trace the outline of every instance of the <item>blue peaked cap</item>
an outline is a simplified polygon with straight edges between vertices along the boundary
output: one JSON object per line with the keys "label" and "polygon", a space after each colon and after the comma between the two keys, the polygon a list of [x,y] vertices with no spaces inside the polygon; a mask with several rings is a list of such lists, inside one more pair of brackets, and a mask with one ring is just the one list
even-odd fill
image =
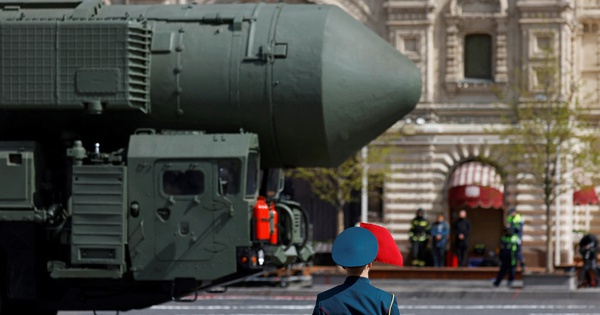
{"label": "blue peaked cap", "polygon": [[374,234],[370,231],[364,228],[358,227],[352,227],[345,230],[337,236],[333,244],[332,251],[332,257],[335,263],[344,267],[357,267],[364,266],[374,261],[378,252],[378,242]]}

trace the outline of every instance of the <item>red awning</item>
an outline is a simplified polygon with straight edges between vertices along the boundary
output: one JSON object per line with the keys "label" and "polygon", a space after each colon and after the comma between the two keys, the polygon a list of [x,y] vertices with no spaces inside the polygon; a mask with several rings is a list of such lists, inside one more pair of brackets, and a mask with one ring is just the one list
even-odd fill
{"label": "red awning", "polygon": [[599,204],[599,200],[595,191],[594,187],[587,187],[573,193],[573,204],[576,205],[592,205]]}
{"label": "red awning", "polygon": [[460,186],[456,187],[450,188],[449,193],[449,205],[453,208],[463,207],[478,208],[478,207],[485,208],[502,208],[503,204],[503,194],[495,188],[479,186]]}
{"label": "red awning", "polygon": [[448,193],[448,200],[450,207],[455,208],[459,207],[482,208],[503,208],[503,193],[504,187],[500,176],[493,166],[479,162],[469,162],[459,166],[453,173],[450,182]]}

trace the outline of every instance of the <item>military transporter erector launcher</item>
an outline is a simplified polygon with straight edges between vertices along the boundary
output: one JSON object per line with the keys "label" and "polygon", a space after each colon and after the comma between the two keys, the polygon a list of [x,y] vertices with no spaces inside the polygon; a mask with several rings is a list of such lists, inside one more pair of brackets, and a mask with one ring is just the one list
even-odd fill
{"label": "military transporter erector launcher", "polygon": [[[276,196],[281,189],[280,168],[336,166],[413,109],[421,94],[420,74],[415,65],[380,37],[336,7],[320,5],[256,4],[217,5],[104,5],[99,1],[0,1],[0,314],[55,314],[57,310],[123,310],[143,308],[259,272],[266,268],[310,259],[312,252],[306,241],[306,216],[298,204],[269,197],[267,208],[258,204],[269,191]],[[254,215],[260,207],[263,217]]]}

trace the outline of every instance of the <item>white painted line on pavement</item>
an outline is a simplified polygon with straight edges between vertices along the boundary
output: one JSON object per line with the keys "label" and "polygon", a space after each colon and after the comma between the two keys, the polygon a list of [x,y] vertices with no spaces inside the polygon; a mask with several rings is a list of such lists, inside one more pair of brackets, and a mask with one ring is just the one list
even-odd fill
{"label": "white painted line on pavement", "polygon": [[152,306],[151,309],[156,310],[304,310],[308,309],[312,310],[314,307],[314,305],[158,305],[156,306]]}
{"label": "white painted line on pavement", "polygon": [[509,310],[530,309],[553,309],[557,310],[568,309],[600,309],[600,306],[592,305],[399,305],[400,310],[406,309],[415,310],[491,310],[498,309],[502,310],[505,309]]}
{"label": "white painted line on pavement", "polygon": [[[249,295],[200,295],[196,298],[199,300],[296,300],[300,301],[311,300],[316,300],[316,296],[295,296],[281,295],[277,296],[255,295],[257,296]],[[193,298],[193,296],[190,297]]]}
{"label": "white painted line on pavement", "polygon": [[[545,310],[599,310],[600,306],[590,305],[399,305],[401,312],[407,310]],[[151,309],[156,310],[310,310],[314,308],[314,305],[180,305],[166,304],[152,306]],[[583,313],[564,313],[563,315],[580,315]],[[550,315],[545,313],[529,313],[537,315]],[[600,313],[590,313],[586,315],[600,315]]]}

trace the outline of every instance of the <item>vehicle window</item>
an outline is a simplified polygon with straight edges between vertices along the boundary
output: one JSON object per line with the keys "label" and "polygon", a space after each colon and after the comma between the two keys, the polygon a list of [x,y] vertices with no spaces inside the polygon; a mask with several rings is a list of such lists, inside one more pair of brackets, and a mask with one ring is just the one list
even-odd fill
{"label": "vehicle window", "polygon": [[248,157],[246,183],[246,195],[249,196],[253,195],[256,193],[258,186],[258,153],[250,153]]}
{"label": "vehicle window", "polygon": [[266,197],[278,197],[280,192],[284,189],[283,184],[284,183],[283,179],[283,171],[280,169],[267,169]]}
{"label": "vehicle window", "polygon": [[238,159],[228,159],[226,160],[221,160],[218,162],[219,178],[222,181],[225,194],[238,194],[240,191],[241,165],[241,161]]}
{"label": "vehicle window", "polygon": [[162,188],[163,186],[163,193],[167,195],[198,195],[203,193],[205,188],[204,177],[204,172],[197,170],[188,170],[184,171],[178,170],[172,170],[163,172]]}

